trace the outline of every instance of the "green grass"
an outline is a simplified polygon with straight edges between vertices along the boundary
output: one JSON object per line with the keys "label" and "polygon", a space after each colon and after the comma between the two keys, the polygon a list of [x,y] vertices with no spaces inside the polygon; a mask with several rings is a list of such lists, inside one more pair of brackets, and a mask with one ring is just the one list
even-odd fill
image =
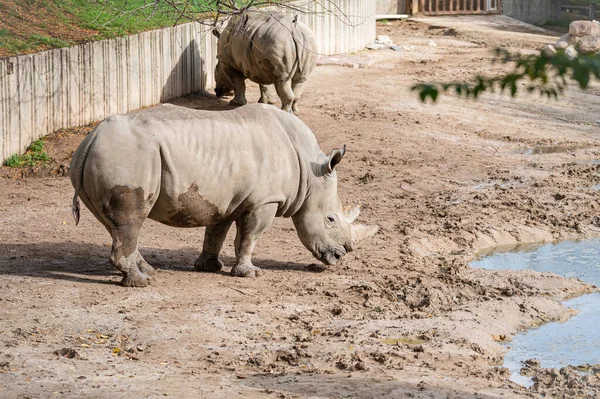
{"label": "green grass", "polygon": [[5,165],[9,167],[16,168],[24,166],[34,166],[46,164],[50,159],[47,153],[44,148],[44,139],[38,139],[31,144],[27,150],[26,153],[21,155],[15,154],[10,157],[5,161]]}
{"label": "green grass", "polygon": [[61,5],[64,10],[74,15],[79,19],[81,27],[98,31],[101,38],[110,38],[173,25],[178,21],[174,15],[161,7],[154,9],[150,0],[111,0],[91,2],[87,0],[64,0]]}
{"label": "green grass", "polygon": [[24,39],[10,35],[7,30],[4,29],[0,31],[0,47],[4,48],[12,53],[17,53],[26,52],[40,47],[49,48],[60,48],[70,46],[70,43],[61,39],[43,35],[35,34],[31,34],[25,39]]}
{"label": "green grass", "polygon": [[[216,0],[180,0],[179,11],[163,1],[144,0],[22,0],[14,2],[10,0],[0,0],[0,56],[13,55],[68,46],[83,42],[117,37],[170,26],[198,19],[205,19],[213,14]],[[241,8],[248,4],[251,0],[238,0],[238,7]],[[274,3],[285,1],[281,0]]]}

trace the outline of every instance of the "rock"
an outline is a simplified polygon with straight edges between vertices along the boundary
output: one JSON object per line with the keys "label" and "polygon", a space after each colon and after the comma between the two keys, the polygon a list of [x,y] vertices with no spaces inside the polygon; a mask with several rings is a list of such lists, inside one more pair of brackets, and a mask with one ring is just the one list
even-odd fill
{"label": "rock", "polygon": [[437,47],[437,44],[433,41],[428,41],[427,44],[432,47]]}
{"label": "rock", "polygon": [[531,367],[540,368],[541,363],[540,362],[538,359],[532,358],[533,359],[529,359],[525,360],[524,364]]}
{"label": "rock", "polygon": [[54,352],[57,356],[70,359],[77,358],[79,358],[79,354],[75,349],[69,348],[64,348],[57,350]]}
{"label": "rock", "polygon": [[569,43],[577,48],[580,51],[578,52],[590,54],[600,51],[600,33],[599,35],[589,36],[573,36],[570,38]]}
{"label": "rock", "polygon": [[567,48],[569,44],[569,40],[570,36],[569,34],[565,34],[560,38],[558,40],[554,45],[554,47],[558,50],[563,50]]}
{"label": "rock", "polygon": [[565,54],[568,59],[572,60],[576,58],[577,58],[578,54],[577,50],[572,46],[570,44],[565,50]]}
{"label": "rock", "polygon": [[393,44],[393,42],[388,35],[378,35],[375,41],[376,44],[391,45]]}
{"label": "rock", "polygon": [[402,47],[396,45],[392,45],[390,48],[395,51],[401,51],[403,50]]}
{"label": "rock", "polygon": [[569,34],[572,36],[583,36],[600,35],[600,24],[596,21],[578,21],[580,20],[571,22],[569,29]]}
{"label": "rock", "polygon": [[544,54],[548,57],[550,57],[556,54],[556,49],[553,44],[549,44],[542,50]]}
{"label": "rock", "polygon": [[373,43],[374,44],[367,45],[366,48],[370,50],[377,50],[381,49],[385,47],[383,44]]}

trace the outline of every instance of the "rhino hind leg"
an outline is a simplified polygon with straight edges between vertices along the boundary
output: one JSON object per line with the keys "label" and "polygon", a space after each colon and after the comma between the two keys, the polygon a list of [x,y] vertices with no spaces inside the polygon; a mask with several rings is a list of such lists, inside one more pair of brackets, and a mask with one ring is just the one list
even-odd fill
{"label": "rhino hind leg", "polygon": [[121,186],[117,186],[110,190],[107,201],[103,201],[102,212],[104,223],[113,238],[110,260],[114,267],[123,274],[122,285],[128,287],[144,287],[150,284],[151,276],[155,270],[143,258],[138,249],[138,238],[140,230],[154,202],[149,199],[145,199],[144,192],[141,188],[135,189]]}
{"label": "rhino hind leg", "polygon": [[291,81],[289,80],[284,82],[275,82],[275,86],[277,93],[281,100],[282,104],[282,110],[288,112],[292,112],[292,105],[294,101],[295,97],[294,92],[292,89]]}
{"label": "rhino hind leg", "polygon": [[237,75],[233,78],[234,92],[234,98],[230,101],[230,105],[237,106],[242,106],[247,104],[247,101],[245,95],[246,88],[245,83],[245,78],[242,76],[237,76]]}
{"label": "rhino hind leg", "polygon": [[194,264],[195,268],[199,271],[210,272],[220,272],[223,266],[223,262],[218,258],[228,231],[233,221],[227,221],[216,225],[207,226],[206,228],[203,246],[203,250],[201,254]]}
{"label": "rhino hind leg", "polygon": [[261,269],[253,265],[251,259],[253,250],[257,240],[260,236],[272,222],[277,212],[277,203],[269,203],[241,216],[236,222],[236,227],[237,231],[235,239],[235,247],[236,263],[231,272],[231,276],[242,277],[257,277],[261,274]]}
{"label": "rhino hind leg", "polygon": [[271,89],[272,85],[262,85],[261,83],[260,87],[260,91],[261,95],[258,101],[258,103],[262,103],[274,105],[276,102],[273,98],[273,94]]}
{"label": "rhino hind leg", "polygon": [[292,112],[296,115],[300,114],[299,113],[298,103],[302,95],[303,90],[304,86],[304,82],[292,82],[292,89],[294,93],[294,99],[292,105]]}

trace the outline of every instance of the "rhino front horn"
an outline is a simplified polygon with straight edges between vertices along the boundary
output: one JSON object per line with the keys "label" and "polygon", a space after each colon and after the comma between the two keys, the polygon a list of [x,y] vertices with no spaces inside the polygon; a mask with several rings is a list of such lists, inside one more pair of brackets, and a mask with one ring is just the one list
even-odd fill
{"label": "rhino front horn", "polygon": [[361,224],[357,225],[351,225],[352,243],[352,250],[356,249],[368,239],[373,236],[377,233],[379,229],[379,225],[373,225],[367,226]]}

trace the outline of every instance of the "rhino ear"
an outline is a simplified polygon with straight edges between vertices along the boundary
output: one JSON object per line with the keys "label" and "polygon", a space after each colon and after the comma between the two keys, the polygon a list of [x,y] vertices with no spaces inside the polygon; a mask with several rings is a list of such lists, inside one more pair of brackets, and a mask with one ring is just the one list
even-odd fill
{"label": "rhino ear", "polygon": [[334,171],[337,164],[339,164],[343,157],[346,151],[346,145],[345,145],[340,149],[336,149],[332,151],[328,158],[328,162],[325,166],[325,171],[324,169],[325,174],[329,174],[333,172]]}
{"label": "rhino ear", "polygon": [[360,208],[357,204],[353,206],[347,206],[343,208],[343,212],[345,219],[347,223],[352,223],[359,216],[360,212]]}
{"label": "rhino ear", "polygon": [[221,34],[221,33],[217,28],[213,28],[212,32],[215,37],[220,38]]}

